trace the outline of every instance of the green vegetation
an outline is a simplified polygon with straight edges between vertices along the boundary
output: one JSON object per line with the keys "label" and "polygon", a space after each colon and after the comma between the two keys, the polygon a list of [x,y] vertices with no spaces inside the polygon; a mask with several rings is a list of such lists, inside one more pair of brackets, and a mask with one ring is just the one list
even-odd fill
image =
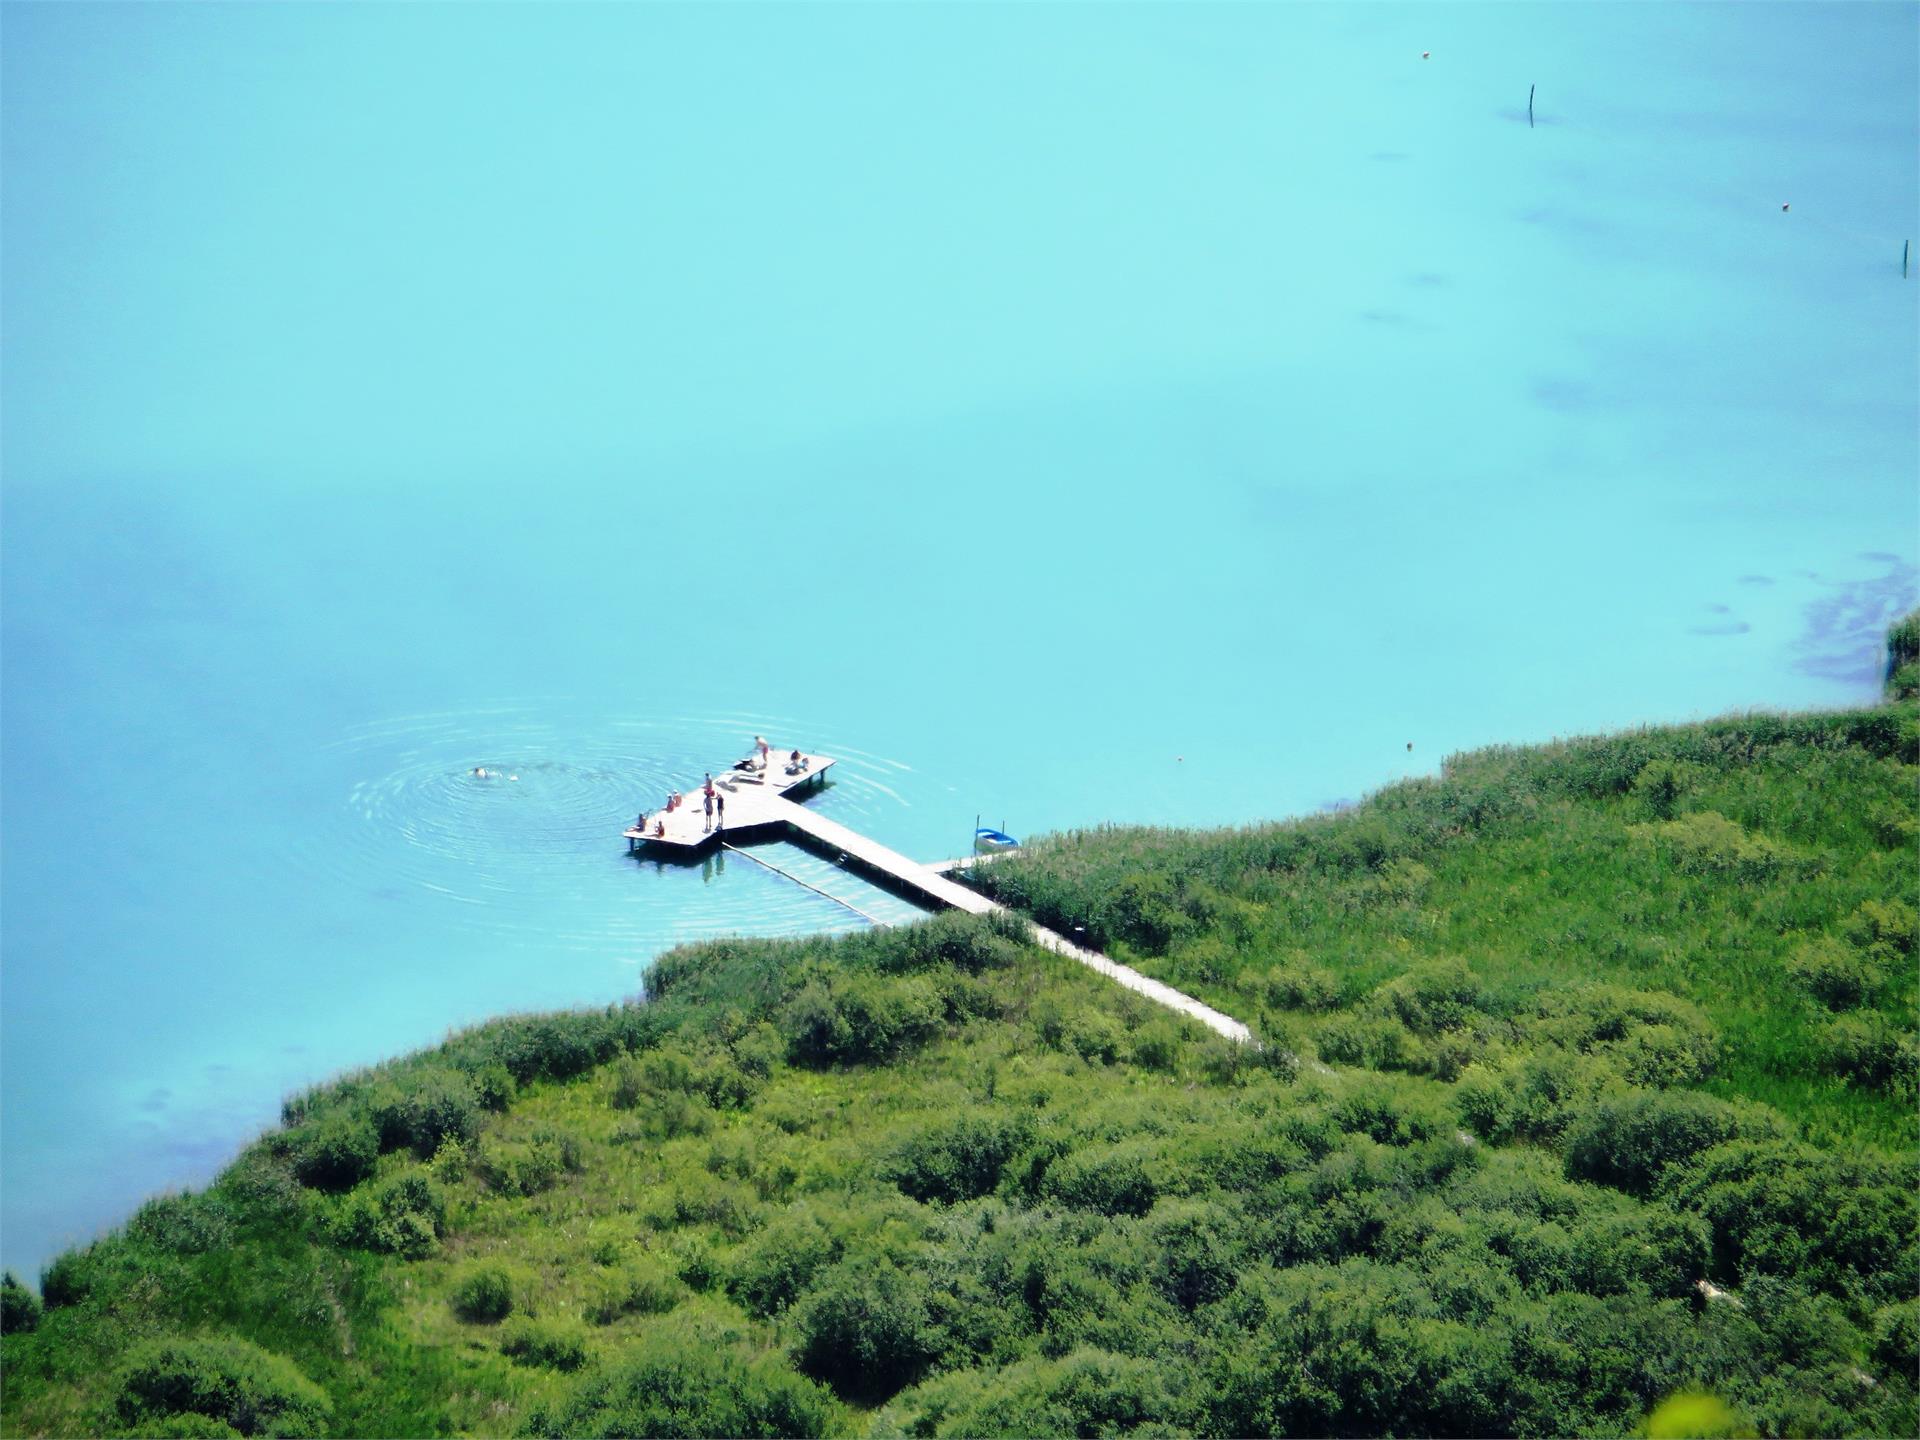
{"label": "green vegetation", "polygon": [[1342,815],[1215,835],[1119,830],[1063,837],[984,867],[979,883],[1254,1024],[1264,1044],[1236,1048],[1025,942],[1019,921],[955,916],[834,941],[714,942],[662,957],[642,1005],[501,1021],[288,1102],[283,1129],[252,1146],[206,1192],[151,1201],[121,1231],[50,1265],[40,1295],[0,1286],[4,1434],[662,1435],[1911,1434],[1920,1430],[1914,908],[1920,715],[1904,700],[1851,714],[1744,718],[1453,759],[1441,780],[1399,785]]}

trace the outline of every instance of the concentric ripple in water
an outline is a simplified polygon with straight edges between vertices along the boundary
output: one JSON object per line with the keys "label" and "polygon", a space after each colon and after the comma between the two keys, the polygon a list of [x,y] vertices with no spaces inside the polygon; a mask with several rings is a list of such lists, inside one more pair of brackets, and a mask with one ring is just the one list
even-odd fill
{"label": "concentric ripple in water", "polygon": [[[765,715],[582,720],[567,706],[530,703],[473,711],[406,717],[363,727],[331,747],[326,760],[340,788],[339,810],[310,832],[311,860],[332,882],[399,903],[439,904],[451,923],[551,947],[617,953],[631,964],[679,941],[720,934],[782,935],[861,927],[857,914],[762,868],[722,854],[692,866],[630,858],[619,834],[641,808],[657,809],[670,788],[696,786],[703,772],[745,753],[757,732],[785,745],[800,727]],[[907,807],[916,774],[904,764],[807,734],[805,745],[842,759],[822,803],[844,822],[885,834],[887,815]],[[878,893],[851,874],[821,885],[878,918],[902,919],[901,906],[865,903]]]}

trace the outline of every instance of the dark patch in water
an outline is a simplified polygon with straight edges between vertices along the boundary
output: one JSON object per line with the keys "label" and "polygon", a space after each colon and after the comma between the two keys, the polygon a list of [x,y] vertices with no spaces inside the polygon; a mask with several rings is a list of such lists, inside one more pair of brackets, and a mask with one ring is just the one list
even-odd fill
{"label": "dark patch in water", "polygon": [[1744,574],[1738,577],[1738,583],[1757,586],[1770,586],[1776,583],[1773,577],[1758,573],[1753,574]]}
{"label": "dark patch in water", "polygon": [[1712,613],[1723,614],[1727,614],[1731,613],[1731,607],[1725,604],[1717,603],[1708,603],[1703,608]]}
{"label": "dark patch in water", "polygon": [[1742,621],[1728,621],[1711,624],[1689,627],[1688,633],[1695,635],[1712,637],[1733,636],[1749,633],[1752,628],[1750,623]]}
{"label": "dark patch in water", "polygon": [[1407,330],[1427,331],[1436,327],[1404,312],[1390,309],[1370,309],[1359,312],[1359,318],[1369,324]]}
{"label": "dark patch in water", "polygon": [[1548,377],[1535,379],[1531,387],[1532,397],[1536,403],[1547,409],[1562,413],[1576,413],[1594,409],[1594,394],[1591,387],[1584,382],[1569,379]]}
{"label": "dark patch in water", "polygon": [[1849,683],[1877,684],[1885,672],[1885,633],[1895,619],[1920,602],[1920,569],[1893,556],[1885,573],[1864,580],[1832,583],[1830,593],[1809,603],[1802,612],[1802,633],[1794,647],[1801,653],[1794,666],[1800,673]]}
{"label": "dark patch in water", "polygon": [[1453,282],[1449,276],[1436,272],[1416,272],[1406,278],[1406,284],[1419,288],[1450,288]]}

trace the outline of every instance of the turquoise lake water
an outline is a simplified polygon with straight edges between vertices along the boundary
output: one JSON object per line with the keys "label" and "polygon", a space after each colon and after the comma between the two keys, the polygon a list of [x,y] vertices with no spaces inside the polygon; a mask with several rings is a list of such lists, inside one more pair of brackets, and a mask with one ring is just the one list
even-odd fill
{"label": "turquoise lake water", "polygon": [[[691,937],[859,928],[864,919],[737,856],[686,869],[630,861],[617,834],[637,809],[743,753],[752,734],[844,757],[822,810],[926,859],[964,849],[977,814],[1020,835],[1114,820],[1222,825],[1308,812],[1434,768],[1448,751],[1750,707],[1848,704],[1876,694],[1884,624],[1916,599],[1916,295],[1899,253],[1920,231],[1920,12],[1913,6],[366,7],[9,4],[4,9],[4,594],[0,597],[1,1253],[23,1273],[167,1187],[203,1182],[301,1086],[506,1010],[605,1002],[634,993],[650,956]],[[818,858],[781,846],[766,854],[885,920],[911,911]]]}

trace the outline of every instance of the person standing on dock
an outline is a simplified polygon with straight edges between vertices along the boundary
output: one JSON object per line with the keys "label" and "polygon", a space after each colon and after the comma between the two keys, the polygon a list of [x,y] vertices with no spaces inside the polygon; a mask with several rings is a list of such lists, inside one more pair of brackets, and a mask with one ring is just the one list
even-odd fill
{"label": "person standing on dock", "polygon": [[716,829],[724,830],[725,797],[723,793],[716,793],[715,802],[717,809],[717,818]]}
{"label": "person standing on dock", "polygon": [[710,787],[704,795],[705,829],[711,831],[713,827],[715,807],[715,795]]}
{"label": "person standing on dock", "polygon": [[711,772],[705,772],[704,789],[706,795],[710,799],[715,795],[715,786]]}
{"label": "person standing on dock", "polygon": [[755,735],[754,740],[758,756],[758,768],[763,771],[767,769],[770,756],[770,745],[763,736]]}

